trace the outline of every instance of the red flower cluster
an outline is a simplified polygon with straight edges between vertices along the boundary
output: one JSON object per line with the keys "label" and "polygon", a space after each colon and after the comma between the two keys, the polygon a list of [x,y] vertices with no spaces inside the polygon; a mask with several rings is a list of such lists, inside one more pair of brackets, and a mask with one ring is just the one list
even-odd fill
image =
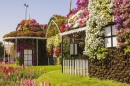
{"label": "red flower cluster", "polygon": [[54,52],[57,57],[59,55],[61,51],[61,47],[57,47]]}
{"label": "red flower cluster", "polygon": [[60,28],[60,32],[64,32],[69,30],[71,28],[66,24],[62,24]]}
{"label": "red flower cluster", "polygon": [[64,32],[66,27],[65,24],[62,24],[60,28],[60,32]]}
{"label": "red flower cluster", "polygon": [[52,55],[52,49],[48,49],[47,52],[47,57],[53,56]]}
{"label": "red flower cluster", "polygon": [[10,73],[14,72],[15,68],[14,67],[10,67],[0,66],[1,70],[2,68],[3,73],[7,74]]}

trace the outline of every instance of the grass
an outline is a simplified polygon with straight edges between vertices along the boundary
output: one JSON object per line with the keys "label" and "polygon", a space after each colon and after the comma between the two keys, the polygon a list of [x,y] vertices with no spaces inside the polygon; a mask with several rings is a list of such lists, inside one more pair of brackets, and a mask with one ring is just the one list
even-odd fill
{"label": "grass", "polygon": [[[61,71],[61,65],[57,65],[53,66],[54,65],[50,66],[25,66],[26,68],[33,69],[36,71],[39,71],[39,69],[42,69],[46,71],[46,73],[41,76],[37,79],[37,81],[39,84],[43,81],[49,82],[54,85],[57,86],[61,86],[59,85],[66,86],[130,86],[130,84],[122,83],[110,80],[102,80],[95,78],[91,78],[87,76],[84,77],[75,75],[63,74]],[[6,66],[10,66],[17,67],[15,64],[11,64],[11,65],[6,64]]]}
{"label": "grass", "polygon": [[61,65],[53,65],[51,66],[25,66],[28,68],[36,70],[34,71],[39,71],[37,70],[42,69],[46,71],[47,72],[53,71],[56,70],[60,70],[61,69]]}
{"label": "grass", "polygon": [[102,80],[95,78],[91,78],[87,76],[84,77],[75,75],[64,74],[60,71],[62,70],[57,70],[49,72],[45,74],[44,74],[37,79],[37,82],[40,83],[43,81],[49,82],[56,86],[61,86],[59,85],[66,86],[130,86],[130,84],[122,83],[110,80]]}
{"label": "grass", "polygon": [[[24,66],[29,69],[34,69],[34,71],[39,71],[41,69],[46,70],[44,71],[48,72],[56,70],[60,70],[62,68],[61,65],[51,65],[47,66]],[[6,64],[6,66],[17,67],[19,67],[15,64]]]}

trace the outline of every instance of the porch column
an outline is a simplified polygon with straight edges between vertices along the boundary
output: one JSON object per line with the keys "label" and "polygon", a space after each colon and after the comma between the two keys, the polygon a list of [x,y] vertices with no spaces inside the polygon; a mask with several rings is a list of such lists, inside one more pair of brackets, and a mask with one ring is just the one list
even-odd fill
{"label": "porch column", "polygon": [[5,40],[4,42],[4,63],[5,61]]}
{"label": "porch column", "polygon": [[37,55],[37,67],[38,65],[38,39],[36,39],[37,42],[36,43]]}
{"label": "porch column", "polygon": [[61,58],[62,64],[62,74],[63,72],[63,65],[64,67],[63,62],[63,36],[61,36],[62,40],[61,45],[61,56],[62,60]]}
{"label": "porch column", "polygon": [[8,65],[9,63],[9,59],[10,51],[9,48],[10,50],[9,46],[10,48],[9,43],[8,41]]}
{"label": "porch column", "polygon": [[17,52],[17,37],[15,40],[15,46],[16,52],[15,59],[16,59],[18,55]]}

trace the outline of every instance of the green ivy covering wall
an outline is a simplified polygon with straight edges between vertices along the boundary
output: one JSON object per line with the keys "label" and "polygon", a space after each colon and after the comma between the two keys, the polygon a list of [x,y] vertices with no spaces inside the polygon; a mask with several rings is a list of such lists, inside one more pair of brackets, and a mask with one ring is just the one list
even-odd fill
{"label": "green ivy covering wall", "polygon": [[108,49],[109,54],[108,58],[105,58],[107,59],[100,61],[102,60],[89,60],[89,73],[90,77],[96,77],[102,79],[107,79],[114,80],[122,82],[130,83],[130,56],[126,55],[124,55],[124,51],[120,49]]}

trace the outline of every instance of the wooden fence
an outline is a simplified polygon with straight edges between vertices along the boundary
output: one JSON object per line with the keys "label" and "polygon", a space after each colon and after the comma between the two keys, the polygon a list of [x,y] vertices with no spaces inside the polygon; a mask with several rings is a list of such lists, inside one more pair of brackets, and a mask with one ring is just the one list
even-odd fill
{"label": "wooden fence", "polygon": [[69,74],[78,75],[84,76],[88,75],[88,60],[81,59],[71,60],[67,60],[63,59],[63,73]]}

